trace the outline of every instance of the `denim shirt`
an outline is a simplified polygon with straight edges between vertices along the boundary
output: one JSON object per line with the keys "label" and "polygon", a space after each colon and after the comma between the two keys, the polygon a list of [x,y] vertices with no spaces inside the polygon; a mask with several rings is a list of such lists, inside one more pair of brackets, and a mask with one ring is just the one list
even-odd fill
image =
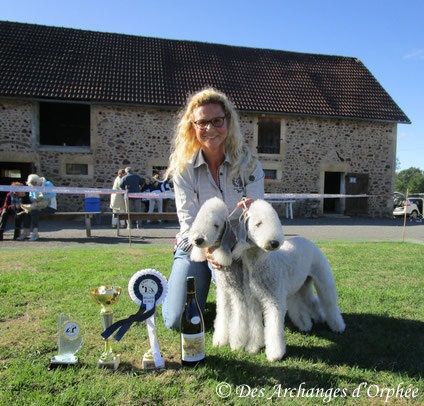
{"label": "denim shirt", "polygon": [[231,177],[231,164],[227,156],[219,168],[218,172],[219,176],[219,185],[217,185],[200,150],[188,163],[184,171],[173,178],[174,184],[175,200],[178,217],[180,225],[180,231],[177,237],[177,246],[185,251],[190,248],[188,242],[188,232],[202,204],[207,200],[213,197],[219,197],[225,202],[230,212],[234,209],[239,201],[244,197],[256,199],[263,199],[264,195],[264,174],[259,160],[256,166],[252,173],[244,174],[244,179]]}
{"label": "denim shirt", "polygon": [[[55,210],[57,210],[57,204],[56,193],[44,193],[40,194],[39,192],[29,192],[29,196],[31,201],[36,201],[41,196],[46,200],[48,201],[48,206]],[[42,187],[54,187],[53,183],[52,182],[45,179],[43,182]]]}

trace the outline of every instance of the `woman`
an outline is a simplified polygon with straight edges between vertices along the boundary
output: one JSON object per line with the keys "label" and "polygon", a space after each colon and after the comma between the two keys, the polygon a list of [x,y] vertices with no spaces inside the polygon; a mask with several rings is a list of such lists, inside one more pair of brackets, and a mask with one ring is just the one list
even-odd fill
{"label": "woman", "polygon": [[[39,227],[39,218],[41,213],[54,214],[57,210],[57,204],[56,193],[50,193],[34,191],[29,192],[29,197],[31,201],[30,208],[26,205],[21,205],[24,209],[29,211],[31,219],[31,231],[29,237],[30,241],[36,241],[39,237],[38,231]],[[36,174],[30,174],[27,179],[26,185],[36,187],[53,188],[54,186],[52,182],[43,177],[41,177]],[[26,238],[27,230],[23,229],[23,233]]]}
{"label": "woman", "polygon": [[[149,207],[148,212],[152,214],[157,206],[157,211],[158,213],[162,213],[163,209],[163,200],[161,199],[149,199]],[[161,183],[159,180],[159,176],[160,175],[157,174],[153,175],[152,180],[150,186],[150,192],[159,193],[157,194],[161,193]]]}
{"label": "woman", "polygon": [[[172,270],[169,280],[169,290],[162,309],[165,326],[178,329],[186,294],[186,276],[195,276],[196,292],[200,307],[204,309],[209,288],[211,272],[207,262],[197,263],[190,260],[190,245],[188,241],[188,232],[201,205],[208,199],[216,196],[223,199],[231,212],[245,197],[247,205],[257,198],[263,198],[264,190],[264,175],[260,163],[253,157],[241,134],[238,115],[233,105],[224,94],[212,88],[208,88],[192,95],[183,111],[173,139],[173,148],[166,177],[172,176],[174,187],[176,205],[180,226]],[[220,264],[212,262],[208,252],[207,257],[214,267],[219,268]]]}
{"label": "woman", "polygon": [[[3,205],[0,209],[0,241],[2,241],[5,228],[9,217],[14,218],[14,231],[13,240],[22,240],[26,237],[21,233],[21,228],[23,224],[24,229],[29,229],[31,220],[29,214],[25,212],[21,205],[31,203],[28,193],[22,192],[14,192],[12,191],[7,193]],[[20,182],[13,182],[10,186],[25,186]]]}
{"label": "woman", "polygon": [[[126,212],[125,202],[123,194],[118,194],[112,193],[110,200],[110,207],[114,213],[122,212]],[[122,179],[126,174],[125,169],[119,169],[116,177],[113,184],[113,189],[121,190],[120,187],[120,183]],[[116,227],[118,219],[115,215],[112,215],[112,227]],[[125,226],[125,222],[123,219],[122,221]]]}

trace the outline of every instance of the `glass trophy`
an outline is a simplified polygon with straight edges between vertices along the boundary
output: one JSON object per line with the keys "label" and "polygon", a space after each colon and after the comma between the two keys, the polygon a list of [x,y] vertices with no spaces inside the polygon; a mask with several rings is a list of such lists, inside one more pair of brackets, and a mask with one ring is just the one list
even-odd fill
{"label": "glass trophy", "polygon": [[51,358],[50,365],[73,365],[78,363],[78,359],[75,355],[81,347],[83,340],[80,333],[79,325],[67,315],[61,314],[58,319],[58,354]]}
{"label": "glass trophy", "polygon": [[[91,289],[90,291],[91,295],[97,303],[101,305],[100,315],[102,321],[103,329],[105,329],[112,325],[113,321],[113,311],[111,306],[117,302],[122,290],[120,287],[106,286],[99,286],[101,287]],[[112,347],[110,339],[104,339],[104,349],[97,363],[98,367],[112,368],[114,371],[118,368],[120,361],[120,355],[114,353]]]}

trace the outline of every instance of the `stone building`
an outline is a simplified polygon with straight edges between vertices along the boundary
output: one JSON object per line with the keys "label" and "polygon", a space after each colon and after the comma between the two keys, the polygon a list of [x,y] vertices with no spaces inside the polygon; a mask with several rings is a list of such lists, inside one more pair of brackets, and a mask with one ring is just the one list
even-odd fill
{"label": "stone building", "polygon": [[[298,202],[294,207],[298,214],[346,213],[379,216],[391,214],[396,151],[397,124],[411,122],[361,62],[357,58],[309,54],[186,41],[160,39],[0,21],[0,184],[9,184],[35,170],[50,179],[58,186],[97,187],[111,187],[117,169],[130,165],[140,174],[148,174],[167,165],[170,143],[179,108],[184,104],[188,94],[207,86],[212,86],[224,92],[232,99],[240,113],[243,131],[252,150],[258,154],[266,172],[266,191],[274,193],[367,193],[374,196],[357,201],[353,199],[330,199]],[[81,208],[81,196],[61,195],[59,199],[59,210],[73,210]]]}

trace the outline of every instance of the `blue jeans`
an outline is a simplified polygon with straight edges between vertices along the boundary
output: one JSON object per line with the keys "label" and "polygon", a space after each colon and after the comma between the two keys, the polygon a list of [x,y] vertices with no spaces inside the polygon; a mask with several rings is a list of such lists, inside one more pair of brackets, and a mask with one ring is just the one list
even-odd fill
{"label": "blue jeans", "polygon": [[185,304],[186,296],[186,278],[189,276],[195,276],[196,297],[202,312],[204,311],[211,278],[211,272],[206,261],[202,262],[194,262],[190,260],[190,253],[177,249],[174,255],[174,260],[170,277],[168,283],[168,293],[164,301],[162,308],[162,313],[165,326],[169,328],[179,329],[180,325],[180,318]]}
{"label": "blue jeans", "polygon": [[33,210],[30,211],[31,223],[31,230],[33,230],[35,228],[39,229],[39,219],[40,213],[45,213],[52,214],[56,212],[57,210],[52,208],[48,206],[40,210],[39,209]]}

